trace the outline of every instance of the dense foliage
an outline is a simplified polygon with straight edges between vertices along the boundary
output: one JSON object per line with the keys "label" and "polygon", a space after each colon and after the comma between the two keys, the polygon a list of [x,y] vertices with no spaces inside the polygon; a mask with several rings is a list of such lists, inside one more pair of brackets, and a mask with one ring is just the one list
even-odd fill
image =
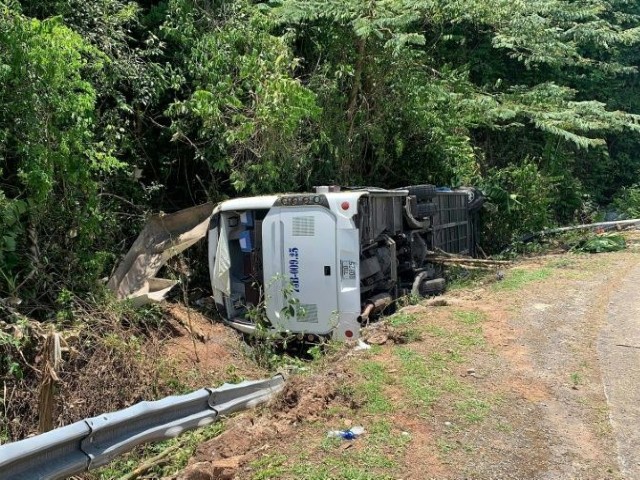
{"label": "dense foliage", "polygon": [[20,297],[24,312],[47,319],[70,291],[90,293],[132,239],[146,211],[171,210],[226,196],[303,189],[328,183],[398,186],[411,183],[474,184],[483,188],[492,201],[485,214],[485,243],[496,249],[520,233],[574,220],[586,220],[615,197],[619,210],[636,197],[640,171],[640,87],[638,83],[640,5],[632,0],[283,0],[268,2],[237,0],[0,0],[0,297]]}

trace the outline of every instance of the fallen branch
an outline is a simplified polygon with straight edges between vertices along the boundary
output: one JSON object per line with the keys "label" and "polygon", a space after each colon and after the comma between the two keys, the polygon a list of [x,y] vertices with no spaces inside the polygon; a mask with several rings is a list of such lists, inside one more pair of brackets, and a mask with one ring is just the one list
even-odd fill
{"label": "fallen branch", "polygon": [[500,267],[499,265],[471,265],[467,264],[451,263],[447,263],[448,268],[449,267],[457,267],[472,270],[485,270],[497,268],[501,268]]}
{"label": "fallen branch", "polygon": [[486,263],[503,264],[505,265],[513,263],[511,261],[499,260],[492,259],[486,258],[486,254],[484,259],[471,257],[463,255],[446,252],[438,248],[436,248],[434,252],[429,252],[426,258],[430,260],[440,260],[445,261],[449,260],[452,261],[454,260],[466,263]]}
{"label": "fallen branch", "polygon": [[486,259],[480,259],[464,257],[447,256],[447,257],[432,255],[428,255],[426,258],[428,261],[436,263],[455,263],[462,264],[479,265],[502,266],[510,265],[513,262],[507,261],[496,260]]}
{"label": "fallen branch", "polygon": [[154,467],[163,463],[167,460],[166,458],[171,454],[184,446],[182,441],[167,448],[161,452],[157,455],[147,460],[141,464],[135,469],[131,472],[119,478],[119,480],[133,480],[137,478],[145,473]]}
{"label": "fallen branch", "polygon": [[538,232],[530,233],[521,237],[521,241],[526,242],[530,241],[537,237],[546,235],[578,230],[601,229],[606,230],[614,228],[618,228],[640,226],[640,219],[628,219],[630,220],[625,220],[584,224],[543,230]]}

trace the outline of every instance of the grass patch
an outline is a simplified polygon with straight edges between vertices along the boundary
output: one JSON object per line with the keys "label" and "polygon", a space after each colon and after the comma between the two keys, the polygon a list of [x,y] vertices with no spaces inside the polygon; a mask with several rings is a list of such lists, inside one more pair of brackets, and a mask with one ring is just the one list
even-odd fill
{"label": "grass patch", "polygon": [[358,399],[360,399],[363,405],[363,409],[368,413],[373,414],[390,413],[393,409],[392,405],[384,391],[384,387],[392,381],[391,377],[387,372],[384,365],[379,362],[369,360],[362,363],[358,366],[359,372],[365,380],[354,387],[354,393]]}
{"label": "grass patch", "polygon": [[441,438],[436,441],[436,445],[441,454],[446,455],[454,451],[455,451],[458,446],[456,443],[449,442],[444,439]]}
{"label": "grass patch", "polygon": [[447,280],[447,290],[452,291],[476,287],[483,284],[489,278],[494,274],[479,270],[470,270],[463,267],[455,266],[448,267],[446,272]]}
{"label": "grass patch", "polygon": [[260,459],[250,463],[250,467],[256,470],[252,478],[255,480],[266,480],[280,478],[286,471],[285,465],[287,458],[285,455],[275,454],[273,455],[266,455],[261,458]]}
{"label": "grass patch", "polygon": [[475,311],[454,311],[453,314],[454,319],[466,325],[475,325],[485,320],[487,318],[483,312]]}
{"label": "grass patch", "polygon": [[529,283],[546,279],[550,276],[552,272],[551,268],[543,267],[544,268],[530,269],[517,268],[509,270],[505,273],[505,278],[501,281],[494,284],[493,289],[497,291],[512,291],[517,290]]}
{"label": "grass patch", "polygon": [[[279,478],[292,478],[310,480],[332,479],[365,480],[389,480],[397,476],[386,472],[395,472],[398,468],[399,460],[404,454],[406,444],[410,441],[409,437],[394,430],[393,425],[388,420],[375,417],[368,422],[365,434],[358,439],[356,448],[344,449],[345,440],[333,438],[324,438],[320,444],[320,451],[315,453],[306,446],[301,453],[293,457],[282,455],[268,455],[257,461],[251,463],[250,466],[254,471],[251,478],[255,480],[265,480]],[[317,433],[323,436],[322,430]]]}
{"label": "grass patch", "polygon": [[498,421],[496,425],[496,429],[501,432],[508,433],[509,433],[513,432],[513,428],[510,424],[506,422]]}
{"label": "grass patch", "polygon": [[466,333],[456,334],[453,335],[458,346],[466,350],[472,347],[484,347],[486,344],[481,327],[475,328]]}
{"label": "grass patch", "polygon": [[454,330],[449,330],[440,326],[430,324],[423,327],[422,331],[428,335],[435,338],[441,339],[444,347],[449,347],[449,350],[456,352],[467,350],[473,347],[482,347],[486,346],[486,341],[483,334],[482,328],[477,324],[485,319],[485,315],[481,312],[466,312],[462,311],[453,313],[453,318],[462,324],[461,328]]}
{"label": "grass patch", "polygon": [[570,376],[571,382],[573,386],[578,386],[582,384],[583,382],[582,376],[579,372],[574,372],[570,374]]}
{"label": "grass patch", "polygon": [[361,466],[357,466],[344,462],[332,462],[327,465],[317,465],[308,463],[300,464],[291,469],[289,478],[295,478],[309,480],[391,480],[397,477],[381,473],[375,473]]}
{"label": "grass patch", "polygon": [[455,409],[460,416],[470,423],[476,423],[482,421],[488,414],[491,408],[490,404],[477,398],[469,398],[455,403]]}
{"label": "grass patch", "polygon": [[448,332],[445,328],[435,325],[431,324],[424,326],[424,331],[428,334],[433,337],[440,338],[442,338],[450,336],[450,332]]}
{"label": "grass patch", "polygon": [[[466,451],[470,448],[446,438],[483,421],[491,413],[493,400],[480,392],[474,381],[460,375],[471,354],[475,354],[485,346],[481,323],[486,319],[484,312],[459,309],[451,313],[440,325],[420,322],[419,315],[403,314],[394,315],[384,320],[398,330],[409,329],[430,337],[427,348],[397,344],[381,346],[362,354],[349,363],[356,380],[345,381],[340,385],[341,395],[353,400],[349,409],[337,408],[330,413],[326,424],[309,426],[303,438],[294,440],[286,457],[273,455],[251,465],[250,478],[259,479],[277,478],[318,480],[322,479],[381,480],[397,478],[412,432],[403,432],[395,423],[394,414],[440,418],[445,415],[456,426],[444,432],[436,447],[444,454],[452,449]],[[367,432],[355,440],[351,448],[345,448],[349,442],[338,438],[326,438],[326,431],[340,426],[345,418],[352,418],[355,424],[362,424]]]}
{"label": "grass patch", "polygon": [[223,423],[217,422],[211,425],[184,434],[174,439],[141,446],[137,448],[128,454],[119,457],[108,465],[97,470],[86,477],[92,479],[107,480],[121,477],[131,472],[146,459],[157,455],[175,444],[180,443],[181,447],[173,454],[167,458],[167,462],[151,469],[147,474],[154,478],[166,477],[174,475],[186,467],[188,461],[194,454],[199,444],[216,437],[224,430]]}
{"label": "grass patch", "polygon": [[417,321],[417,317],[412,314],[398,313],[388,318],[387,321],[391,326],[395,327],[399,327],[413,324]]}
{"label": "grass patch", "polygon": [[551,261],[546,265],[549,267],[559,269],[566,269],[575,268],[576,264],[577,263],[575,259],[564,257]]}
{"label": "grass patch", "polygon": [[[407,347],[397,347],[395,352],[400,361],[402,369],[400,380],[411,402],[416,406],[423,408],[431,407],[438,402],[450,402],[457,417],[457,421],[462,424],[471,424],[483,421],[490,412],[492,403],[488,399],[484,399],[472,386],[461,380],[456,373],[457,365],[463,364],[467,359],[459,352],[484,344],[481,327],[470,327],[468,331],[458,333],[451,332],[447,338],[454,348],[449,348],[445,351],[436,351],[427,356],[423,356]],[[474,324],[481,319],[483,315],[462,315],[463,324]]]}
{"label": "grass patch", "polygon": [[433,353],[426,359],[408,348],[397,348],[396,353],[400,360],[402,368],[401,381],[409,396],[416,405],[423,407],[430,407],[445,392],[458,392],[464,389],[462,385],[448,369],[450,363],[460,358],[454,351],[446,354],[438,353]]}

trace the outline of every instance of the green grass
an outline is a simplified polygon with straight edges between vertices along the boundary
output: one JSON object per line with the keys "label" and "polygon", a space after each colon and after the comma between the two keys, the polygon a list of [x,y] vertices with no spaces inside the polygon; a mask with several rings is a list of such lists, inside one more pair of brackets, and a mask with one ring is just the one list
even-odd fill
{"label": "green grass", "polygon": [[464,353],[484,348],[486,344],[480,323],[486,319],[484,312],[459,310],[452,313],[452,318],[460,325],[451,329],[438,325],[429,324],[421,327],[425,333],[438,339],[439,348],[426,355],[422,355],[407,347],[396,347],[394,351],[400,361],[401,367],[400,382],[412,404],[426,409],[431,406],[446,394],[458,398],[461,402],[456,412],[468,422],[480,421],[484,413],[482,403],[474,402],[473,389],[462,382],[454,372],[458,365],[462,364],[466,361]]}
{"label": "green grass", "polygon": [[410,325],[416,322],[417,318],[415,315],[411,314],[398,313],[388,318],[387,321],[391,326],[398,327],[403,326]]}
{"label": "green grass", "polygon": [[[406,444],[410,441],[409,437],[395,431],[392,424],[384,418],[375,417],[367,421],[367,430],[361,437],[354,441],[359,443],[359,448],[343,449],[346,441],[334,438],[325,438],[321,441],[319,454],[313,455],[309,448],[301,449],[301,453],[293,457],[277,454],[268,455],[250,464],[253,471],[251,478],[255,480],[266,480],[280,478],[290,478],[310,480],[330,479],[371,480],[387,480],[397,477],[387,472],[395,472],[398,467],[398,458],[404,455]],[[318,430],[318,435],[324,435],[324,430]]]}
{"label": "green grass", "polygon": [[496,425],[496,429],[501,432],[507,433],[511,433],[514,429],[513,428],[510,424],[505,422],[499,421]]}
{"label": "green grass", "polygon": [[453,314],[454,319],[466,325],[475,325],[485,320],[487,318],[483,312],[475,311],[454,311]]}
{"label": "green grass", "polygon": [[441,326],[429,324],[424,326],[421,330],[429,336],[437,338],[441,340],[443,346],[455,351],[464,351],[474,347],[485,347],[486,343],[481,326],[476,325],[485,319],[485,315],[480,312],[453,312],[453,318],[461,324],[460,328],[450,330]]}
{"label": "green grass", "polygon": [[478,324],[486,318],[482,312],[471,312],[459,311],[452,314],[453,318],[461,324],[459,328],[452,329],[448,329],[441,326],[429,324],[424,326],[421,330],[429,336],[437,338],[442,342],[442,346],[456,352],[468,350],[474,347],[486,347],[486,342],[482,329]]}
{"label": "green grass", "polygon": [[555,260],[552,261],[547,264],[548,268],[549,267],[558,269],[573,268],[577,265],[575,259],[568,258],[564,257]]}
{"label": "green grass", "polygon": [[[495,402],[493,398],[479,392],[474,382],[460,377],[460,371],[468,361],[467,357],[483,350],[486,345],[481,325],[486,318],[484,312],[469,310],[456,310],[444,324],[422,323],[416,315],[400,313],[385,320],[398,330],[409,329],[431,337],[429,350],[425,353],[407,345],[381,346],[359,355],[351,364],[358,376],[341,385],[340,392],[343,397],[353,399],[352,407],[334,408],[329,421],[327,425],[314,424],[309,426],[312,432],[303,440],[295,440],[288,456],[273,454],[251,464],[250,478],[262,480],[279,478],[317,480],[323,479],[370,480],[385,480],[398,477],[398,471],[411,438],[411,432],[403,433],[393,423],[393,414],[398,413],[431,417],[432,412],[444,410],[455,426],[436,440],[438,448],[442,454],[455,450],[469,451],[467,447],[446,437],[484,421],[490,413]],[[341,427],[343,418],[351,418],[355,424],[363,425],[366,431],[352,448],[344,448],[347,442],[341,439],[325,438],[326,431]],[[395,358],[389,361],[387,355],[391,352]]]}
{"label": "green grass", "polygon": [[482,421],[487,416],[491,409],[490,404],[478,398],[467,398],[467,399],[459,401],[455,403],[455,409],[460,416],[470,423],[476,423]]}
{"label": "green grass", "polygon": [[371,414],[390,413],[394,408],[384,392],[385,385],[391,384],[392,378],[387,372],[384,365],[382,363],[370,360],[366,360],[357,366],[359,371],[365,380],[354,387],[356,397],[362,401],[364,411]]}
{"label": "green grass", "polygon": [[422,333],[420,328],[412,326],[418,322],[418,317],[412,314],[399,313],[385,319],[388,324],[396,329],[396,334],[395,339],[400,343],[410,343],[418,341],[422,339]]}
{"label": "green grass", "polygon": [[400,381],[413,405],[422,408],[429,408],[437,402],[451,401],[457,418],[456,422],[463,425],[481,422],[490,412],[493,401],[485,398],[471,385],[461,380],[456,373],[457,365],[463,364],[466,360],[461,351],[467,351],[484,345],[481,328],[473,326],[482,319],[482,315],[458,315],[465,326],[470,325],[460,333],[450,331],[443,346],[452,346],[445,351],[435,351],[425,356],[406,347],[397,347],[395,352],[399,359],[402,367]]}
{"label": "green grass", "polygon": [[442,455],[446,455],[454,451],[458,448],[458,444],[454,443],[452,443],[442,438],[441,438],[436,441],[436,445],[438,449]]}
{"label": "green grass", "polygon": [[186,467],[188,461],[194,454],[198,445],[219,435],[224,430],[223,423],[217,422],[209,426],[188,432],[176,438],[170,440],[149,444],[139,447],[130,453],[117,458],[116,460],[92,473],[87,477],[103,480],[108,480],[126,475],[136,468],[146,459],[154,456],[177,443],[182,445],[176,452],[169,457],[167,463],[154,467],[149,473],[155,478],[173,475]]}
{"label": "green grass", "polygon": [[480,270],[469,270],[462,267],[452,266],[447,269],[447,290],[452,291],[476,287],[484,283],[486,279],[491,277],[494,273],[490,273]]}
{"label": "green grass", "polygon": [[291,469],[289,478],[309,480],[393,480],[395,476],[379,473],[372,472],[366,468],[343,462],[332,462],[327,465],[318,465],[306,463],[298,465]]}
{"label": "green grass", "polygon": [[552,268],[542,267],[544,268],[532,269],[528,269],[516,268],[506,271],[505,276],[503,280],[494,284],[492,288],[497,291],[513,291],[518,290],[529,283],[546,279],[552,274]]}
{"label": "green grass", "polygon": [[451,334],[444,328],[436,325],[430,324],[429,324],[424,327],[424,331],[431,336],[435,337],[440,338],[448,337]]}
{"label": "green grass", "polygon": [[400,360],[402,368],[401,381],[409,397],[416,406],[429,407],[440,398],[444,392],[459,392],[463,387],[450,370],[449,365],[455,360],[459,360],[459,355],[453,351],[449,353],[432,353],[426,359],[414,351],[408,348],[396,348],[396,354]]}
{"label": "green grass", "polygon": [[478,327],[473,329],[466,333],[455,334],[454,336],[456,341],[460,348],[464,349],[468,349],[472,347],[482,347],[486,346],[486,341],[483,336],[482,329]]}
{"label": "green grass", "polygon": [[267,455],[255,461],[250,463],[250,467],[255,470],[254,474],[252,477],[253,480],[266,480],[280,478],[287,470],[285,466],[287,458],[285,455],[277,454]]}
{"label": "green grass", "polygon": [[571,383],[575,386],[581,385],[583,383],[583,379],[581,374],[577,372],[574,372],[570,374]]}

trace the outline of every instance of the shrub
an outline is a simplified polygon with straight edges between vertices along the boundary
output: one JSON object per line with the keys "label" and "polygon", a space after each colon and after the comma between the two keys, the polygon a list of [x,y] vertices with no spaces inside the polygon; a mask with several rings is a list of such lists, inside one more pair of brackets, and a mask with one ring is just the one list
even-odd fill
{"label": "shrub", "polygon": [[495,250],[504,246],[521,234],[533,231],[537,231],[549,226],[553,221],[551,206],[553,201],[553,185],[552,180],[541,172],[533,161],[527,160],[521,165],[511,165],[505,168],[489,172],[482,181],[483,190],[489,199],[488,212],[484,220],[482,238],[492,239],[492,244],[487,246],[491,250]]}
{"label": "shrub", "polygon": [[621,214],[629,218],[640,218],[640,183],[638,183],[629,187],[623,187],[613,200],[613,204],[616,210]]}

